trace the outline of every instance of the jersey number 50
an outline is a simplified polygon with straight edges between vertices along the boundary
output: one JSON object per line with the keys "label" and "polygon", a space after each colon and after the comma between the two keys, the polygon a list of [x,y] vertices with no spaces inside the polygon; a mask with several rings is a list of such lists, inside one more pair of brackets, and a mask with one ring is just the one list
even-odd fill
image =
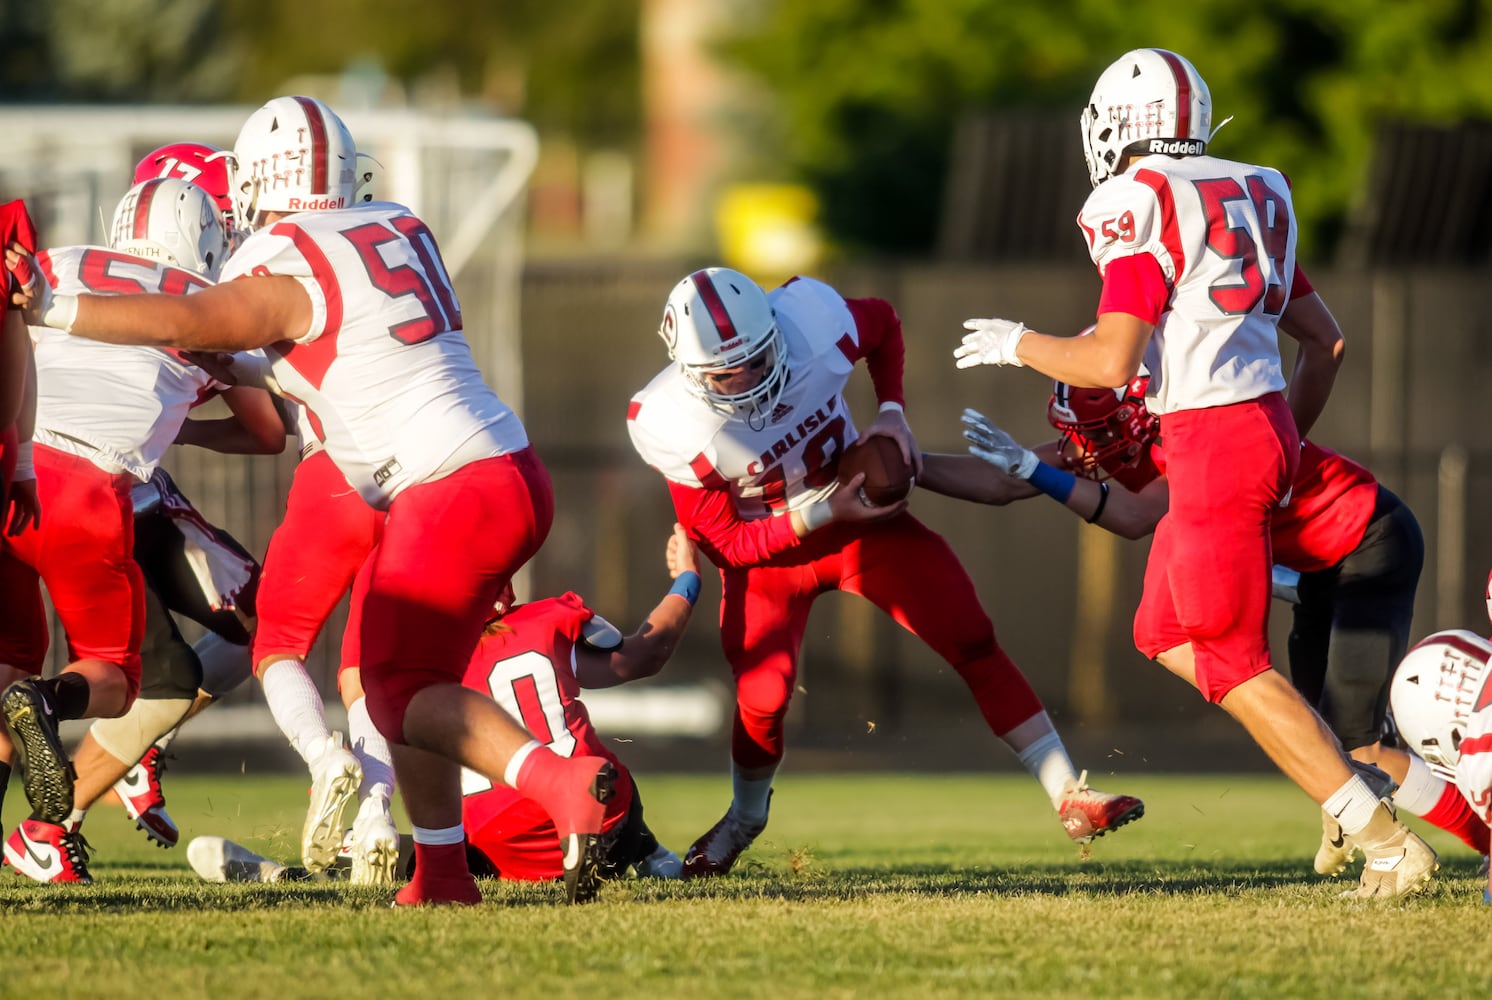
{"label": "jersey number 50", "polygon": [[[373,286],[394,299],[418,302],[421,316],[390,324],[389,335],[402,343],[414,344],[448,331],[462,330],[462,320],[458,302],[432,235],[420,220],[411,215],[400,215],[387,223],[371,222],[342,232],[354,246]],[[395,243],[407,245],[420,265],[418,269],[408,263],[388,264],[381,251],[382,246]]]}

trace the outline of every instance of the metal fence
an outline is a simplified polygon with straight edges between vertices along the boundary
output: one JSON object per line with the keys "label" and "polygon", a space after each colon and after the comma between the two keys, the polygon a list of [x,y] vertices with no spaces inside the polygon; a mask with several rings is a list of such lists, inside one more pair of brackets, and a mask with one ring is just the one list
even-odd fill
{"label": "metal fence", "polygon": [[[555,481],[558,510],[553,534],[531,568],[530,594],[577,591],[624,628],[640,620],[667,588],[662,551],[673,516],[662,480],[633,454],[625,431],[626,402],[667,360],[655,329],[666,292],[693,261],[529,263],[522,289],[523,417]],[[1312,275],[1348,333],[1348,359],[1315,439],[1364,462],[1412,506],[1425,530],[1428,551],[1415,628],[1418,635],[1446,626],[1485,627],[1481,584],[1492,561],[1492,525],[1476,515],[1492,503],[1492,460],[1481,412],[1492,361],[1478,322],[1485,275],[1400,272]],[[1122,542],[1042,499],[995,510],[919,493],[913,512],[948,537],[971,571],[1003,643],[1078,746],[1089,752],[1175,762],[1182,746],[1187,766],[1245,766],[1260,762],[1235,725],[1133,649],[1128,636],[1148,544]],[[858,598],[830,594],[814,608],[791,723],[794,752],[812,761],[874,765],[982,766],[1001,757],[954,672]],[[955,371],[950,355],[968,315],[1005,315],[1060,333],[1089,323],[1098,283],[1086,267],[972,269],[910,266],[848,269],[826,276],[847,294],[884,296],[898,307],[906,333],[908,414],[926,451],[961,451],[958,415],[964,405],[978,406],[1025,442],[1046,440],[1045,406],[1050,384],[1027,370]],[[168,466],[205,513],[261,553],[280,511],[293,459],[231,458],[178,449]],[[718,649],[717,585],[708,580],[694,624],[664,676],[643,686],[724,684],[729,678]],[[331,692],[340,612],[311,664]],[[867,378],[856,377],[851,407],[866,418],[873,410]],[[1274,646],[1282,663],[1289,613],[1276,604]],[[485,289],[462,288],[464,301],[476,306]],[[665,753],[662,765],[690,762]],[[248,684],[240,698],[259,698]]]}

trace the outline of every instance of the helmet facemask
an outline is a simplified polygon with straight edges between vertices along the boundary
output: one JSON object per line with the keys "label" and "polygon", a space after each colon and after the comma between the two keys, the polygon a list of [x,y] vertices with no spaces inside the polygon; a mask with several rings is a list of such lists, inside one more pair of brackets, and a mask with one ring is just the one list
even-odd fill
{"label": "helmet facemask", "polygon": [[1093,481],[1105,481],[1122,470],[1136,466],[1159,435],[1159,419],[1147,409],[1144,396],[1149,376],[1143,373],[1119,390],[1075,388],[1059,381],[1055,383],[1048,410],[1048,420],[1061,434],[1061,451],[1076,471]]}

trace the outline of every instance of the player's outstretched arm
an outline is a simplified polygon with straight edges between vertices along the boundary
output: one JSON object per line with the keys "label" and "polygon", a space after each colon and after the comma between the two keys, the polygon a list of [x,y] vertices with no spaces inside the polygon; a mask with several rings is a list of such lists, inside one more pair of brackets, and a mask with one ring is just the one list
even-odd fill
{"label": "player's outstretched arm", "polygon": [[[114,296],[53,294],[44,280],[34,280],[11,298],[23,310],[28,323],[46,326],[105,343],[200,350],[244,351],[303,336],[310,330],[313,317],[311,298],[295,277],[266,275],[230,281],[191,295],[146,294]],[[7,266],[15,271],[24,256],[13,246],[6,251]],[[40,273],[33,260],[28,262],[34,273]]]}
{"label": "player's outstretched arm", "polygon": [[595,649],[582,643],[576,646],[576,677],[582,689],[604,688],[656,675],[668,661],[687,627],[700,591],[697,550],[681,525],[676,523],[667,545],[666,560],[674,585],[636,631],[610,650]]}
{"label": "player's outstretched arm", "polygon": [[954,353],[957,367],[968,368],[983,365],[1009,365],[1030,367],[1057,380],[1079,387],[1105,388],[1128,383],[1138,371],[1154,325],[1129,313],[1112,311],[1101,313],[1091,335],[1056,336],[1034,332],[1020,323],[999,319],[970,319],[964,325],[969,332]]}
{"label": "player's outstretched arm", "polygon": [[232,412],[232,417],[217,419],[189,419],[184,421],[176,439],[176,444],[193,445],[226,454],[278,454],[284,450],[286,439],[285,424],[269,393],[262,389],[245,386],[233,386],[223,391],[223,398]]}
{"label": "player's outstretched arm", "polygon": [[[1027,481],[1013,476],[972,455],[957,455],[937,453],[924,453],[923,457],[923,470],[916,483],[918,487],[946,496],[975,503],[998,506],[1039,495],[1039,491]],[[1048,447],[1035,449],[1039,455]],[[1054,461],[1055,453],[1045,460]]]}
{"label": "player's outstretched arm", "polygon": [[1313,291],[1309,294],[1291,298],[1280,318],[1279,329],[1298,342],[1299,350],[1286,395],[1300,435],[1305,438],[1323,411],[1345,354],[1345,341],[1340,327],[1320,296]]}

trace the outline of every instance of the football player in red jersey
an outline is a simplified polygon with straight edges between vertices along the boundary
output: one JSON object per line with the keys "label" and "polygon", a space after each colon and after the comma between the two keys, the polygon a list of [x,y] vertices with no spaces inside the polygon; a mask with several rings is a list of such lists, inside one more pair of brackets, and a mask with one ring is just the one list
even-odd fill
{"label": "football player in red jersey", "polygon": [[[40,506],[37,498],[31,439],[34,421],[35,401],[35,367],[26,323],[20,311],[11,306],[9,292],[21,286],[30,275],[7,273],[4,278],[7,297],[0,315],[0,535],[17,533],[40,517]],[[16,244],[30,251],[36,250],[36,232],[23,201],[17,200],[0,206],[0,245]],[[0,763],[0,787],[9,778],[9,763]]]}
{"label": "football player in red jersey", "polygon": [[784,720],[797,675],[797,659],[812,603],[832,588],[864,596],[943,657],[965,680],[990,730],[1008,745],[1043,787],[1069,836],[1082,843],[1141,816],[1144,805],[1133,797],[1095,792],[1075,769],[1039,698],[1000,646],[967,573],[946,541],[907,512],[907,500],[875,507],[859,492],[863,472],[840,487],[836,469],[846,447],[859,438],[842,391],[858,362],[865,361],[881,407],[863,437],[883,435],[899,442],[904,459],[915,464],[919,455],[902,407],[903,340],[900,319],[888,301],[870,298],[847,299],[824,283],[799,276],[769,294],[747,276],[727,268],[709,268],[687,275],[669,295],[660,330],[672,363],[632,398],[628,415],[629,432],[638,454],[665,477],[679,520],[722,574],[721,640],[737,686],[732,743],[732,801],[723,818],[688,848],[685,877],[725,875],[766,826],[773,779],[784,753]]}
{"label": "football player in red jersey", "polygon": [[[602,834],[604,877],[616,878],[630,869],[645,877],[678,878],[682,862],[648,830],[633,776],[593,728],[580,691],[604,688],[656,675],[671,656],[687,626],[700,588],[696,549],[677,523],[664,551],[673,586],[633,634],[626,636],[591,610],[575,593],[514,606],[508,589],[468,664],[463,684],[496,700],[543,744],[560,755],[592,754],[611,760],[618,770],[617,793],[607,804]],[[563,863],[553,822],[538,804],[509,788],[467,771],[463,776],[463,818],[470,865],[475,874],[521,881],[553,880],[563,874]],[[219,837],[201,837],[189,844],[188,855],[195,871],[208,881],[269,881],[298,877],[295,869],[287,869]]]}
{"label": "football player in red jersey", "polygon": [[[1165,435],[1171,496],[1167,514],[1157,526],[1134,630],[1136,645],[1238,719],[1278,767],[1339,822],[1367,857],[1358,891],[1360,897],[1397,896],[1421,889],[1437,868],[1435,853],[1353,769],[1330,729],[1284,677],[1272,670],[1268,642],[1271,510],[1287,497],[1300,459],[1299,441],[1323,411],[1345,349],[1341,329],[1294,261],[1297,231],[1288,181],[1280,170],[1208,156],[1213,106],[1206,84],[1191,63],[1172,51],[1147,47],[1126,53],[1101,73],[1079,123],[1093,190],[1077,218],[1103,283],[1094,333],[1086,337],[1050,336],[1005,319],[970,319],[954,358],[961,369],[985,364],[1027,366],[1073,386],[1105,389],[1130,382],[1144,362],[1152,376],[1147,392]],[[1074,490],[1072,473],[1050,466],[1033,484],[1063,501]],[[1300,344],[1288,398],[1278,336],[1282,332]]]}
{"label": "football player in red jersey", "polygon": [[[1409,508],[1359,464],[1306,440],[1287,506],[1274,508],[1271,525],[1277,596],[1292,602],[1295,620],[1289,642],[1290,679],[1319,712],[1355,761],[1372,766],[1359,771],[1387,796],[1392,778],[1394,804],[1456,835],[1479,853],[1487,854],[1489,830],[1448,783],[1437,777],[1419,758],[1382,741],[1391,728],[1386,711],[1390,679],[1408,647],[1415,594],[1423,560],[1423,542],[1418,524]],[[1079,516],[1127,539],[1149,536],[1168,509],[1170,490],[1157,420],[1144,403],[1148,375],[1115,390],[1081,389],[1056,382],[1047,417],[1062,437],[1028,451],[977,411],[965,411],[965,432],[973,456],[925,455],[923,487],[948,495],[998,505],[1041,494],[1030,478],[1041,464],[1074,472],[1078,477],[1064,505]],[[1314,864],[1321,874],[1339,875],[1355,853],[1336,822],[1323,812],[1323,839]]]}
{"label": "football player in red jersey", "polygon": [[[55,295],[36,282],[14,300],[44,325],[96,340],[207,351],[267,348],[279,391],[308,405],[333,461],[369,504],[386,513],[382,538],[373,554],[362,628],[362,676],[372,720],[392,746],[420,859],[418,876],[395,897],[398,904],[476,903],[480,898],[461,847],[459,766],[518,787],[545,805],[566,845],[566,888],[570,900],[589,899],[597,889],[598,835],[616,771],[610,761],[586,756],[565,759],[538,745],[493,702],[460,685],[460,676],[502,586],[540,547],[553,521],[553,487],[517,415],[483,382],[464,335],[461,309],[432,233],[408,208],[383,201],[355,205],[356,149],[343,121],[325,104],[308,97],[281,97],[251,114],[234,143],[232,182],[237,217],[250,234],[229,260],[220,284],[194,296]],[[6,264],[22,266],[26,257],[11,246]],[[303,675],[297,691],[320,697]]]}

